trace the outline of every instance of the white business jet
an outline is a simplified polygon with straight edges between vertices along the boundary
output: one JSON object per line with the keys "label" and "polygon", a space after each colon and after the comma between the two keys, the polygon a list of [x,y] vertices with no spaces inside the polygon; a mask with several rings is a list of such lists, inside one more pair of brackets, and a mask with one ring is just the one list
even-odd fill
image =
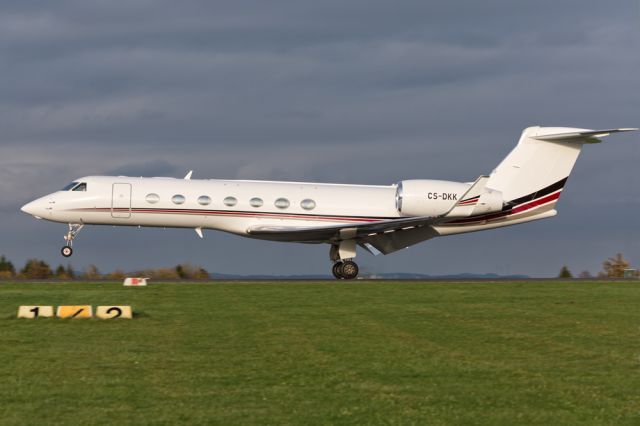
{"label": "white business jet", "polygon": [[27,203],[21,210],[40,219],[67,223],[69,227],[61,253],[66,257],[72,256],[72,243],[85,224],[105,225],[192,228],[202,238],[202,229],[220,230],[251,238],[285,242],[329,244],[333,275],[339,279],[354,279],[358,274],[358,267],[354,260],[357,245],[373,254],[388,254],[434,237],[484,230],[533,221],[554,216],[556,203],[583,145],[600,142],[598,138],[614,133],[637,130],[629,128],[599,130],[553,127],[531,127],[524,130],[517,145],[492,173],[467,183],[437,180],[406,180],[390,186],[376,186],[267,181],[191,179],[191,171],[182,179],[156,177],[92,176],[77,179],[59,191]]}

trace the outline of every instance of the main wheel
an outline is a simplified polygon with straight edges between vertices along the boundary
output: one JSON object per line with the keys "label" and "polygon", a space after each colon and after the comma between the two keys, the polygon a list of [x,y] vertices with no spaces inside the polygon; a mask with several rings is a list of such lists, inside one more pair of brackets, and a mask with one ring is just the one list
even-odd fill
{"label": "main wheel", "polygon": [[343,278],[346,279],[353,279],[357,277],[359,270],[359,269],[356,263],[352,261],[347,261],[343,263],[340,271]]}
{"label": "main wheel", "polygon": [[70,257],[73,253],[73,251],[71,247],[69,246],[64,246],[61,250],[61,254],[65,257]]}
{"label": "main wheel", "polygon": [[333,276],[337,279],[344,279],[342,275],[341,270],[343,263],[341,262],[335,262],[332,268],[332,270]]}

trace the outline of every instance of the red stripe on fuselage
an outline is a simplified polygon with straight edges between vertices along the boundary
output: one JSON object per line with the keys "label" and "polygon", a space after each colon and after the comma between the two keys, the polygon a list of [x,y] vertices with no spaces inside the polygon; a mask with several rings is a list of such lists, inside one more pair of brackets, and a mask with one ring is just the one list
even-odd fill
{"label": "red stripe on fuselage", "polygon": [[254,217],[284,219],[313,220],[341,222],[370,223],[394,218],[377,218],[355,217],[309,215],[300,214],[300,215],[280,213],[265,213],[238,211],[200,210],[174,209],[156,209],[132,208],[131,210],[126,208],[118,208],[114,209],[108,208],[89,208],[87,209],[75,209],[75,211],[98,212],[109,212],[113,211],[120,212],[126,212],[146,214],[168,214],[193,215],[246,217]]}
{"label": "red stripe on fuselage", "polygon": [[551,201],[556,200],[560,197],[560,191],[555,193],[554,193],[542,198],[523,204],[512,209],[512,212],[515,214],[536,207],[540,205],[545,204]]}
{"label": "red stripe on fuselage", "polygon": [[516,206],[511,209],[500,212],[487,214],[448,222],[443,225],[464,225],[504,218],[514,214],[520,213],[558,199],[561,193],[561,189],[559,191],[541,198]]}

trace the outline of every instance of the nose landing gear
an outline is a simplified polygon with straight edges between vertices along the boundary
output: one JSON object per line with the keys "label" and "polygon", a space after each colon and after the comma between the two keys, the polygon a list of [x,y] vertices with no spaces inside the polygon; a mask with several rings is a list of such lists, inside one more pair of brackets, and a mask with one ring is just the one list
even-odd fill
{"label": "nose landing gear", "polygon": [[62,256],[66,257],[70,257],[73,253],[72,245],[75,238],[83,228],[85,224],[68,224],[69,230],[64,237],[66,244],[62,247],[61,252]]}

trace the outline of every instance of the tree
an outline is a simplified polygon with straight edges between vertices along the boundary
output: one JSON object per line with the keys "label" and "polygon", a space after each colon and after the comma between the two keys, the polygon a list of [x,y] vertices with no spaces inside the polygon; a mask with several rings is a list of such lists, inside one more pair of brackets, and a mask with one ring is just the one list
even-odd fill
{"label": "tree", "polygon": [[4,255],[3,255],[1,256],[0,257],[0,278],[11,278],[15,276],[15,269],[12,263],[6,259]]}
{"label": "tree", "polygon": [[76,274],[74,270],[71,265],[72,264],[68,264],[65,272],[69,279],[74,279],[76,278]]}
{"label": "tree", "polygon": [[144,271],[139,275],[154,279],[163,280],[172,280],[181,279],[177,272],[175,268],[157,268],[155,269],[149,269]]}
{"label": "tree", "polygon": [[211,277],[209,273],[206,269],[200,267],[195,277],[193,278],[204,280],[209,280]]}
{"label": "tree", "polygon": [[82,279],[87,280],[94,280],[99,279],[102,277],[101,276],[98,269],[95,265],[91,265],[86,268],[83,271],[82,275]]}
{"label": "tree", "polygon": [[184,267],[180,264],[178,264],[175,268],[175,270],[179,278],[182,279],[186,278],[186,273]]}
{"label": "tree", "polygon": [[127,277],[126,276],[125,272],[120,269],[116,269],[116,270],[106,275],[106,279],[117,281],[122,280]]}
{"label": "tree", "polygon": [[562,267],[558,276],[558,278],[573,278],[573,276],[572,274],[566,265]]}
{"label": "tree", "polygon": [[585,270],[581,272],[578,277],[582,279],[587,279],[592,278],[592,276],[590,272],[586,270]]}
{"label": "tree", "polygon": [[45,262],[41,260],[35,259],[29,259],[20,273],[22,277],[30,279],[44,279],[51,278],[53,274],[49,265]]}
{"label": "tree", "polygon": [[209,279],[210,277],[209,273],[203,268],[199,266],[195,266],[187,263],[188,264],[180,264],[175,267],[176,273],[180,279]]}
{"label": "tree", "polygon": [[608,278],[620,278],[624,277],[624,270],[629,268],[629,262],[623,258],[622,253],[617,253],[615,257],[609,258],[603,262],[603,271],[604,275]]}
{"label": "tree", "polygon": [[63,265],[59,265],[56,269],[55,273],[55,277],[58,279],[66,279],[70,278],[66,275],[66,270],[64,266]]}

